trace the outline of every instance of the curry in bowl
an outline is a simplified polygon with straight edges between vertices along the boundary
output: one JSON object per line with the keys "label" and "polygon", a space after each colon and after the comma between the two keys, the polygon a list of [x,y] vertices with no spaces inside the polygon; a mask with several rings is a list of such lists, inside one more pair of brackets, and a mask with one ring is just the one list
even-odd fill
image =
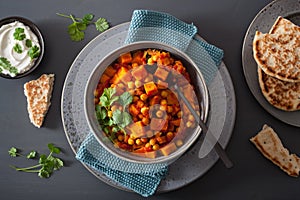
{"label": "curry in bowl", "polygon": [[191,77],[182,60],[169,52],[164,50],[150,48],[146,48],[123,53],[104,70],[94,91],[94,101],[96,116],[105,138],[113,143],[116,148],[149,158],[156,158],[162,156],[168,156],[184,145],[191,136],[197,127],[196,121],[190,111],[178,97],[176,91],[173,87],[176,84],[187,98],[200,117],[201,115],[201,109],[199,101],[199,97],[195,93],[195,87],[191,82]]}

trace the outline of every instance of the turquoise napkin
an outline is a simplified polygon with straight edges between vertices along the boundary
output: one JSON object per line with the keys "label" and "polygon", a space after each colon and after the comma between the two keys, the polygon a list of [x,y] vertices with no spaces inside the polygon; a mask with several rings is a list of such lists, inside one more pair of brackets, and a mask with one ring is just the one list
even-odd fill
{"label": "turquoise napkin", "polygon": [[[132,43],[132,42],[149,40],[162,42],[173,46],[187,53],[194,61],[200,69],[204,77],[207,84],[212,80],[222,60],[223,54],[222,50],[200,39],[196,38],[197,28],[192,24],[188,24],[166,13],[146,10],[135,10],[133,14],[125,44]],[[80,147],[76,155],[76,158],[101,173],[103,173],[114,181],[131,190],[145,197],[147,197],[154,194],[162,179],[167,175],[168,167],[166,164],[141,164],[133,163],[119,159],[105,150],[97,141],[93,134],[89,134]]]}

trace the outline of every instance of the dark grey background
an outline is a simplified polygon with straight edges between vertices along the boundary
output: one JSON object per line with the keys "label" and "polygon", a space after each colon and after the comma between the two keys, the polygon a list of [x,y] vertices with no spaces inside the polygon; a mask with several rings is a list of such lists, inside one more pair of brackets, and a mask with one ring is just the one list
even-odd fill
{"label": "dark grey background", "polygon": [[[62,89],[65,77],[73,60],[85,45],[98,34],[93,27],[88,27],[84,41],[78,42],[73,42],[68,38],[67,26],[72,21],[56,16],[57,12],[75,15],[79,17],[87,13],[93,13],[98,17],[106,17],[112,26],[125,22],[130,21],[133,9],[150,9],[167,12],[186,22],[195,24],[198,28],[198,32],[203,38],[221,48],[225,51],[224,61],[232,77],[236,92],[237,102],[237,111],[235,127],[227,149],[228,154],[234,162],[234,167],[228,171],[220,161],[202,177],[183,188],[167,193],[156,195],[148,199],[181,199],[185,198],[194,199],[299,199],[300,194],[299,185],[299,178],[293,178],[288,176],[261,155],[248,140],[259,131],[264,123],[271,125],[277,131],[283,142],[291,151],[300,154],[300,137],[299,128],[288,125],[276,119],[264,110],[255,99],[248,88],[243,73],[241,61],[241,54],[243,39],[247,29],[256,14],[271,1],[267,0],[186,0],[182,1],[168,0],[79,0],[0,0],[0,18],[16,15],[23,16],[32,20],[38,25],[44,37],[46,46],[44,58],[39,68],[29,76],[21,79],[15,80],[0,79],[0,199],[74,199],[142,199],[142,197],[134,193],[127,192],[116,189],[102,182],[91,174],[81,163],[76,160],[66,139],[61,120],[60,105]],[[66,167],[54,173],[50,179],[41,179],[35,174],[17,172],[9,168],[9,164],[25,166],[33,163],[21,158],[11,158],[7,152],[10,147],[14,146],[26,151],[34,149],[47,154],[47,145],[50,141],[63,149],[61,157],[66,163]],[[43,73],[55,73],[56,77],[51,106],[42,129],[35,128],[29,121],[26,106],[26,101],[23,91],[23,84],[28,81],[39,77]]]}

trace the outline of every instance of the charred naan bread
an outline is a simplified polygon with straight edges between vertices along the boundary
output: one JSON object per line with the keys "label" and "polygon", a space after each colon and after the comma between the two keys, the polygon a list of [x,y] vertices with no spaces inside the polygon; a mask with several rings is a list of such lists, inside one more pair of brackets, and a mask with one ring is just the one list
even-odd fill
{"label": "charred naan bread", "polygon": [[27,108],[29,115],[30,120],[36,127],[40,128],[42,125],[45,117],[51,104],[51,99],[53,87],[54,79],[54,74],[43,74],[41,77],[36,80],[33,80],[28,82],[24,84],[24,93],[27,99]]}
{"label": "charred naan bread", "polygon": [[299,157],[295,154],[290,154],[288,149],[284,147],[280,139],[276,133],[270,126],[266,125],[264,125],[262,130],[256,135],[250,139],[250,140],[264,156],[278,166],[285,172],[289,175],[295,177],[299,176],[300,166],[300,161]]}
{"label": "charred naan bread", "polygon": [[274,77],[268,75],[264,73],[260,67],[258,67],[258,78],[260,87],[262,92],[264,96],[270,104],[279,109],[286,111],[293,111],[300,110],[300,82],[292,83],[294,82],[288,82],[282,81]]}
{"label": "charred naan bread", "polygon": [[300,82],[300,27],[294,24],[288,20],[278,16],[278,18],[272,27],[269,33],[262,33],[257,30],[253,42],[253,52],[254,58],[258,65],[265,73],[269,75],[277,78],[284,81],[291,82]]}

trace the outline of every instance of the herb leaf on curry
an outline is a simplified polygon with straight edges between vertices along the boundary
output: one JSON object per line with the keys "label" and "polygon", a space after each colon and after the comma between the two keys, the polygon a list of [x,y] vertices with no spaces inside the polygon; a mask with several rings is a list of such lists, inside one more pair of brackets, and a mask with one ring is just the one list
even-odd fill
{"label": "herb leaf on curry", "polygon": [[[111,88],[105,88],[102,94],[99,98],[100,102],[96,107],[96,115],[100,125],[101,125],[104,132],[109,132],[109,128],[107,127],[111,127],[112,132],[116,132],[120,130],[125,134],[127,132],[123,129],[132,122],[131,115],[127,112],[125,110],[126,106],[130,104],[131,103],[133,99],[130,93],[125,91],[122,95],[118,96],[116,94],[116,90],[117,89],[109,87]],[[111,109],[113,103],[117,103],[123,106],[123,110],[117,109],[113,111]]]}

